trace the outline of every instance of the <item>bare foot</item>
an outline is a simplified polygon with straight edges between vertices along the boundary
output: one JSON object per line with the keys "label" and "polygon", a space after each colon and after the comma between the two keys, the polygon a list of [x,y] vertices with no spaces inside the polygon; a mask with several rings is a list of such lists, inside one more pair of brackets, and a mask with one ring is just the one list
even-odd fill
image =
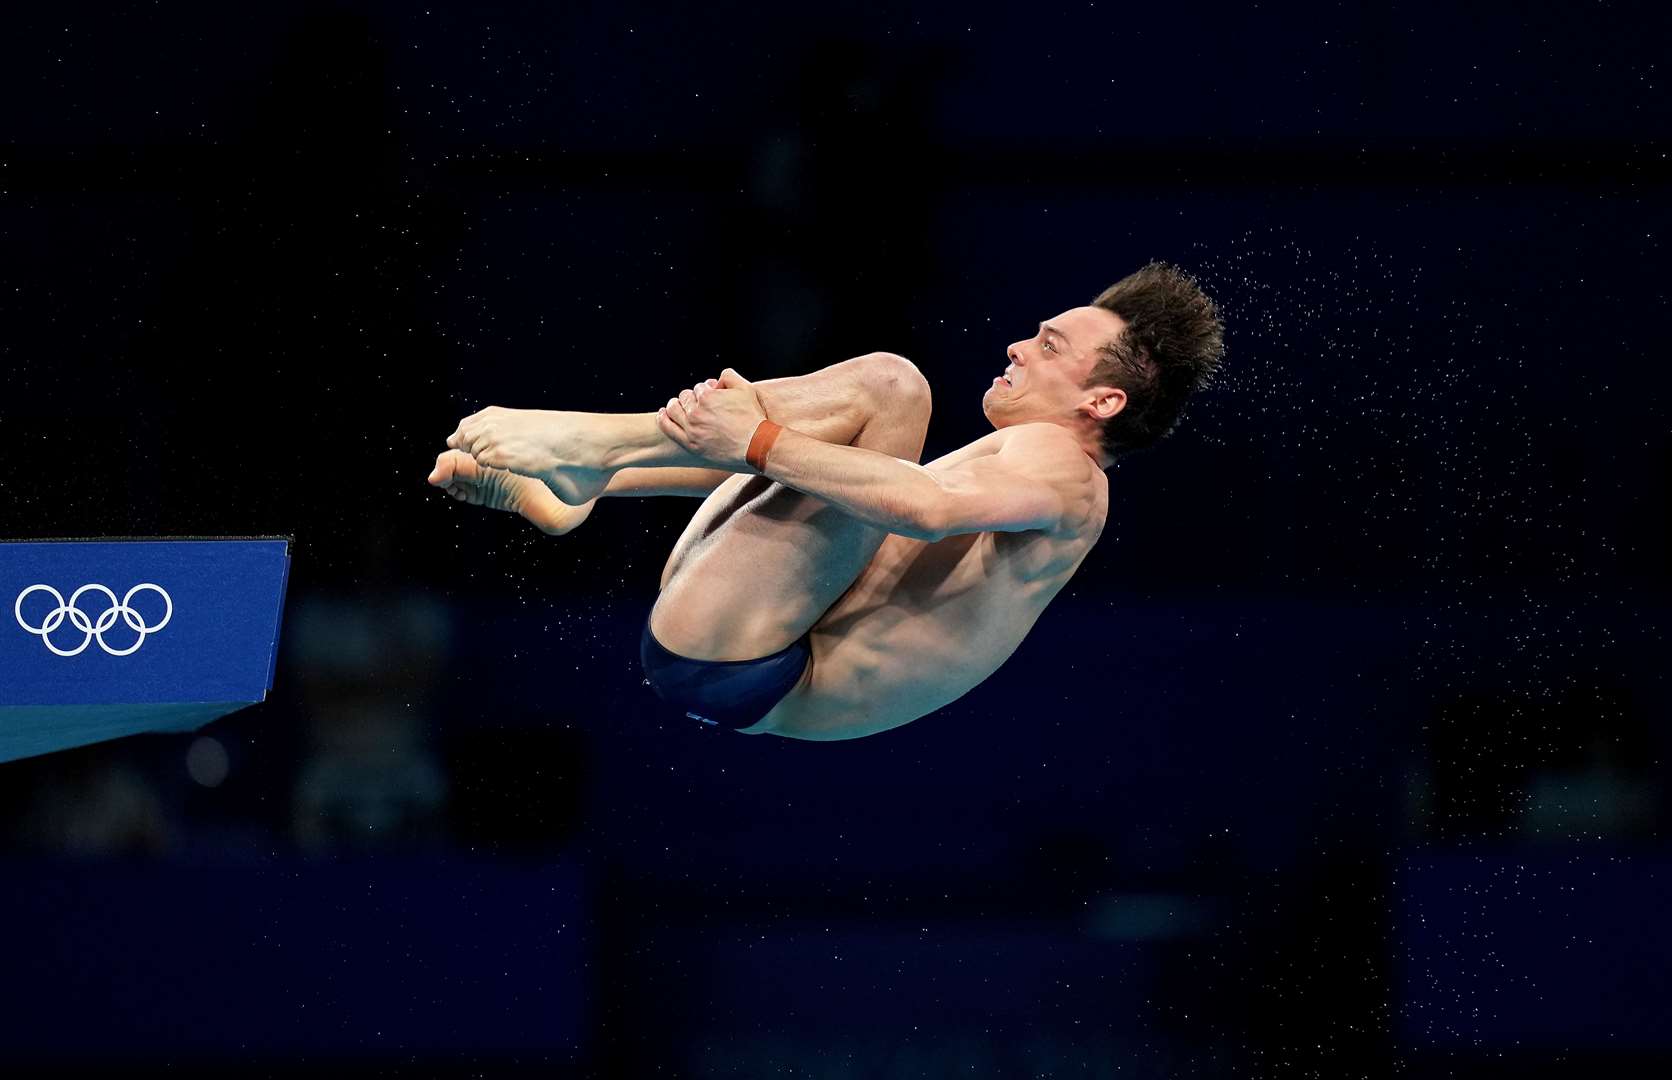
{"label": "bare foot", "polygon": [[448,447],[466,452],[481,466],[489,470],[507,471],[542,481],[559,500],[571,506],[581,506],[602,494],[612,474],[602,467],[606,447],[600,443],[599,420],[608,418],[586,413],[511,408],[491,406],[465,417],[445,443]]}
{"label": "bare foot", "polygon": [[434,469],[428,478],[430,484],[441,488],[457,500],[519,514],[547,534],[562,535],[574,529],[588,517],[596,500],[595,496],[579,505],[565,505],[542,481],[504,470],[484,467],[463,450],[447,450],[439,455]]}

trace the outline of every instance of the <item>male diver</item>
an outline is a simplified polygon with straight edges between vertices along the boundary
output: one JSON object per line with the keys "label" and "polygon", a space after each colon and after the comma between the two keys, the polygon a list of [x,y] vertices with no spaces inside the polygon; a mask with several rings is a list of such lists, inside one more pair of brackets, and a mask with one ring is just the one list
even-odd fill
{"label": "male diver", "polygon": [[1187,397],[1210,380],[1222,361],[1223,326],[1216,306],[1187,274],[1154,261],[1103,291],[1090,305],[1065,311],[1007,348],[1008,366],[984,394],[982,408],[995,431],[927,465],[919,464],[931,410],[930,387],[913,362],[885,351],[859,356],[802,376],[750,382],[730,368],[673,398],[655,413],[604,414],[490,407],[462,419],[427,480],[462,501],[517,512],[547,533],[562,534],[581,524],[601,496],[688,495],[707,497],[672,550],[641,637],[641,662],[655,692],[695,722],[812,741],[856,738],[901,726],[960,698],[1000,667],[1081,564],[1103,531],[1108,505],[1107,469],[1120,457],[1151,445],[1174,430]]}

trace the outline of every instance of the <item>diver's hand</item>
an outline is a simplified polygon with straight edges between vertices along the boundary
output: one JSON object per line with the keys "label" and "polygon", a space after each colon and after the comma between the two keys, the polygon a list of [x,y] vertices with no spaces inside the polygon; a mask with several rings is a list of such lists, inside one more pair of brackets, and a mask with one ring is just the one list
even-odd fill
{"label": "diver's hand", "polygon": [[747,450],[756,428],[766,417],[753,386],[733,369],[726,368],[718,380],[707,380],[671,399],[657,414],[658,427],[673,441],[713,466],[739,471],[748,468]]}
{"label": "diver's hand", "polygon": [[563,535],[582,524],[591,513],[597,498],[577,506],[571,506],[558,499],[542,481],[504,470],[483,467],[469,453],[451,448],[438,455],[435,466],[428,478],[429,483],[442,489],[458,501],[517,513],[549,535]]}

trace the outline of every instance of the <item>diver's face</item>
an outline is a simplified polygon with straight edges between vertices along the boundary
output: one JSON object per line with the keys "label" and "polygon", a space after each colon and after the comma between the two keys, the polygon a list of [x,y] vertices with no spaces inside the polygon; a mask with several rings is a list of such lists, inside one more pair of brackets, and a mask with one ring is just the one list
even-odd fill
{"label": "diver's face", "polygon": [[1099,350],[1125,330],[1124,323],[1118,316],[1101,308],[1087,306],[1068,310],[1040,324],[1036,333],[1007,347],[1006,379],[996,379],[983,396],[983,410],[996,428],[1027,422],[1071,419],[1080,404],[1094,395],[1084,387],[1096,363]]}

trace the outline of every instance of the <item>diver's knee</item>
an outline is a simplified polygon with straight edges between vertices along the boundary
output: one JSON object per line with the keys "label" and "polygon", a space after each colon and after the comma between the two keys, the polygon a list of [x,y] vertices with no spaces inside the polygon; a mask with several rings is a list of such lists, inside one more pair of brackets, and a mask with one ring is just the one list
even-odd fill
{"label": "diver's knee", "polygon": [[931,403],[931,393],[928,381],[915,364],[905,357],[890,352],[877,352],[866,355],[868,367],[866,385],[873,394],[879,410],[903,410],[908,411],[927,410]]}

